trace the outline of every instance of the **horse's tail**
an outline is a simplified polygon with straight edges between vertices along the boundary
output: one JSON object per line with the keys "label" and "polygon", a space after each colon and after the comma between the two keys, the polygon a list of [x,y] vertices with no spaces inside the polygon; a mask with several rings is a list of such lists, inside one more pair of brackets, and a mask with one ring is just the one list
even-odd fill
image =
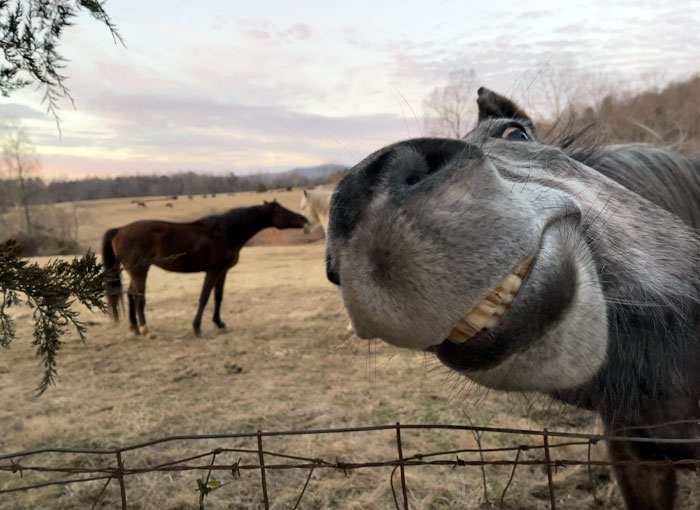
{"label": "horse's tail", "polygon": [[123,301],[119,262],[113,248],[112,241],[120,229],[115,229],[117,228],[106,231],[103,238],[102,251],[102,262],[104,266],[105,282],[105,292],[110,315],[114,321],[119,321],[119,309],[123,307]]}

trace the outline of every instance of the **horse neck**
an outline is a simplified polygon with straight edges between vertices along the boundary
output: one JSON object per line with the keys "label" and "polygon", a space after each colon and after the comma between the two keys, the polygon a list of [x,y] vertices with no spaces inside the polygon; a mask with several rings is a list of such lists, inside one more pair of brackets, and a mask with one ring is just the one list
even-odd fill
{"label": "horse neck", "polygon": [[312,197],[313,208],[317,213],[319,215],[323,214],[327,215],[329,210],[330,199],[331,195],[324,193],[318,193]]}
{"label": "horse neck", "polygon": [[270,215],[266,213],[263,206],[254,206],[249,208],[241,210],[235,216],[230,217],[226,228],[229,240],[238,244],[244,244],[257,233],[261,230],[272,226],[272,219]]}

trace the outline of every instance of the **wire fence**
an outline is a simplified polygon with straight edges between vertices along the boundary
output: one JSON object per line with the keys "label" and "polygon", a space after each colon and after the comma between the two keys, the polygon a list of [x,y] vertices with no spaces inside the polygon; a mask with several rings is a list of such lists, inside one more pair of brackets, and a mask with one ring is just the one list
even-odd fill
{"label": "wire fence", "polygon": [[[340,471],[346,474],[355,470],[384,467],[392,469],[389,481],[396,510],[410,509],[409,489],[405,474],[407,468],[422,466],[437,466],[481,468],[486,488],[485,465],[510,467],[510,476],[499,497],[499,505],[502,509],[508,490],[519,466],[543,466],[546,472],[550,509],[556,510],[555,486],[552,472],[558,468],[587,465],[592,497],[598,506],[592,467],[630,464],[665,467],[682,465],[698,467],[699,460],[616,461],[591,459],[591,447],[600,441],[622,441],[676,444],[700,443],[700,439],[669,439],[644,437],[610,436],[566,432],[458,425],[429,425],[399,424],[391,425],[286,431],[258,431],[253,433],[170,436],[116,448],[42,448],[0,455],[0,471],[19,475],[15,485],[0,489],[0,495],[34,490],[44,487],[104,481],[102,488],[94,500],[92,509],[98,504],[110,483],[118,483],[122,510],[128,509],[128,478],[149,473],[193,472],[198,474],[199,507],[205,509],[205,496],[222,486],[220,481],[211,479],[212,473],[230,473],[235,481],[245,472],[260,472],[260,497],[265,510],[271,506],[266,473],[275,471],[294,470],[309,471],[292,510],[299,508],[313,473],[322,470]],[[362,434],[384,430],[394,436],[397,457],[378,459],[368,459],[361,462],[347,462],[337,459],[313,458],[265,449],[265,441],[273,437],[344,434]],[[125,459],[131,452],[166,443],[233,439],[255,440],[256,448],[215,448],[193,455],[146,466],[127,466]],[[443,430],[469,432],[476,440],[477,448],[465,448],[404,455],[402,436],[426,430]],[[100,460],[113,456],[114,460],[107,465],[95,466],[85,461],[54,465],[39,465],[32,462],[36,456],[49,453],[61,455],[98,456]],[[481,445],[482,433],[506,434],[521,440],[513,446],[486,448]],[[586,460],[558,457],[559,449],[572,446],[587,448]],[[55,474],[57,478],[34,483],[25,483],[25,475],[30,473]],[[223,454],[241,455],[235,462],[221,462]],[[487,460],[483,454],[497,454],[499,458]],[[534,452],[536,456],[524,459],[523,452]],[[460,458],[460,455],[478,455],[478,458]],[[257,461],[242,461],[243,454]]]}

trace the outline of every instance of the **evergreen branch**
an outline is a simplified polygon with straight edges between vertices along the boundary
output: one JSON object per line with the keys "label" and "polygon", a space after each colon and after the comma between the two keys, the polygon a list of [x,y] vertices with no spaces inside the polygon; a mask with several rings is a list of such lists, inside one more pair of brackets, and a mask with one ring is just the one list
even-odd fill
{"label": "evergreen branch", "polygon": [[17,331],[13,321],[6,311],[10,306],[20,304],[19,294],[26,296],[25,304],[33,309],[34,330],[33,335],[33,344],[44,367],[44,375],[37,389],[39,394],[43,393],[56,379],[56,357],[61,345],[61,337],[71,328],[77,332],[81,340],[85,340],[86,327],[79,319],[79,313],[73,309],[77,301],[91,311],[106,311],[106,306],[103,300],[103,278],[100,265],[94,253],[89,251],[82,257],[67,261],[53,260],[41,268],[38,264],[19,258],[17,245],[12,240],[0,245],[0,288],[2,292],[2,301],[0,305],[0,345],[8,348]]}
{"label": "evergreen branch", "polygon": [[93,18],[102,23],[109,29],[115,43],[124,44],[123,40],[111,18],[104,9],[104,3],[97,0],[14,0],[0,0],[0,49],[5,59],[0,66],[0,93],[6,97],[12,92],[35,82],[44,90],[42,104],[47,104],[47,112],[55,117],[60,133],[60,119],[57,114],[59,99],[69,99],[73,105],[73,100],[65,83],[68,78],[62,71],[65,67],[66,59],[58,52],[58,45],[64,29],[73,25],[73,21],[81,10],[86,10]]}

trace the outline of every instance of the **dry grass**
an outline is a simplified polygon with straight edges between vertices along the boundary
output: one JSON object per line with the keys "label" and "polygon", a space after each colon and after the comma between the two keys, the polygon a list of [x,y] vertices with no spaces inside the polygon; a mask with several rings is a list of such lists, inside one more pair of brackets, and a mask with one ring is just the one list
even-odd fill
{"label": "dry grass", "polygon": [[[208,319],[203,324],[204,339],[195,339],[190,329],[203,276],[199,274],[172,274],[153,268],[148,284],[147,317],[158,338],[152,342],[129,335],[126,324],[112,325],[104,315],[82,315],[90,324],[87,344],[69,334],[59,356],[59,383],[39,399],[33,396],[42,371],[30,346],[31,314],[17,309],[18,336],[11,349],[0,354],[0,453],[49,445],[106,447],[170,435],[357,426],[395,423],[472,423],[495,426],[596,430],[594,418],[584,413],[565,412],[520,398],[476,390],[429,358],[348,337],[340,294],[325,280],[322,242],[303,245],[244,247],[240,263],[230,271],[221,314],[230,329],[220,334]],[[300,508],[309,509],[341,508],[346,509],[393,508],[389,479],[391,468],[351,472],[315,471]],[[482,478],[479,468],[416,467],[406,469],[411,507],[423,509],[484,508]],[[180,199],[172,210],[155,201],[144,211],[125,199],[86,204],[93,222],[83,227],[84,243],[95,246],[106,228],[142,217],[187,219],[229,206],[259,202],[265,195],[245,194],[234,197]],[[359,461],[397,457],[392,431],[360,434],[265,439],[265,449],[331,460]],[[195,472],[131,476],[125,481],[130,509],[199,509]],[[94,482],[3,496],[0,507],[10,509],[49,509],[90,508],[104,483]],[[206,498],[206,509],[262,509],[259,473],[251,471],[234,480],[229,472],[216,476],[228,484]],[[166,444],[124,454],[128,467],[146,466],[220,447],[256,447],[252,441],[232,440]],[[508,492],[505,508],[549,508],[544,470],[520,466]],[[476,446],[470,433],[404,432],[404,455]],[[592,508],[586,468],[566,468],[554,475],[561,508]],[[308,474],[304,471],[268,472],[268,485],[273,509],[292,508]],[[606,469],[596,469],[597,493],[608,509],[622,506]],[[486,467],[489,501],[497,503],[510,469]],[[484,437],[484,446],[516,445],[528,439],[491,434]],[[112,482],[96,508],[118,508],[118,485]],[[0,489],[19,483],[19,475],[0,474]],[[299,192],[278,195],[282,202],[296,209]],[[30,459],[33,464],[57,462],[58,456],[47,455]],[[585,448],[556,453],[585,460]],[[114,464],[114,458],[92,459],[94,465]],[[233,463],[239,457],[228,454],[218,460]],[[539,456],[542,452],[528,452],[525,458]],[[62,463],[79,462],[67,456]],[[25,473],[23,483],[33,480]]]}

